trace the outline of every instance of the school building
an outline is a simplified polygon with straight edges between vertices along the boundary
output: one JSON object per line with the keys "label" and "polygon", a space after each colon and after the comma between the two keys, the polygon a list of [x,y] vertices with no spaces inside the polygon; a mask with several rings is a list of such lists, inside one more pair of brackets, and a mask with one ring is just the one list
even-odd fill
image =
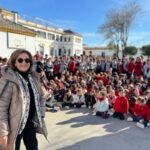
{"label": "school building", "polygon": [[51,56],[56,56],[69,55],[71,56],[76,54],[77,55],[81,55],[83,52],[83,37],[79,34],[71,30],[64,30],[64,29],[46,25],[41,22],[37,22],[36,19],[25,19],[18,14],[18,13],[14,11],[10,11],[0,6],[0,56],[5,57],[9,57],[10,55],[15,49],[20,48],[26,49],[30,51],[33,55],[37,51],[38,51],[43,55],[47,54]]}

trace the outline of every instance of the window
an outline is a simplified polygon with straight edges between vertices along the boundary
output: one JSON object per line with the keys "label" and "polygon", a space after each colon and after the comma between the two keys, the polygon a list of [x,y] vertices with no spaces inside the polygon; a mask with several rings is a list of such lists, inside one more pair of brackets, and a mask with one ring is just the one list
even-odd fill
{"label": "window", "polygon": [[50,56],[54,56],[54,48],[52,46],[50,49]]}
{"label": "window", "polygon": [[49,32],[47,36],[49,40],[55,40],[55,35],[50,33]]}
{"label": "window", "polygon": [[71,42],[71,37],[69,37],[68,40],[68,42]]}
{"label": "window", "polygon": [[72,55],[71,54],[71,50],[69,48],[68,50],[68,56]]}
{"label": "window", "polygon": [[66,55],[66,49],[64,49],[64,55]]}
{"label": "window", "polygon": [[59,41],[59,37],[60,36],[56,35],[56,41]]}
{"label": "window", "polygon": [[65,36],[64,38],[64,42],[67,42],[67,38]]}
{"label": "window", "polygon": [[60,36],[60,40],[62,43],[62,36]]}
{"label": "window", "polygon": [[60,50],[59,48],[58,55],[61,56],[62,52],[61,48]]}
{"label": "window", "polygon": [[55,40],[55,35],[53,33],[52,40]]}
{"label": "window", "polygon": [[38,31],[37,32],[37,37],[46,39],[46,32]]}
{"label": "window", "polygon": [[101,55],[103,57],[105,57],[105,52],[102,52]]}

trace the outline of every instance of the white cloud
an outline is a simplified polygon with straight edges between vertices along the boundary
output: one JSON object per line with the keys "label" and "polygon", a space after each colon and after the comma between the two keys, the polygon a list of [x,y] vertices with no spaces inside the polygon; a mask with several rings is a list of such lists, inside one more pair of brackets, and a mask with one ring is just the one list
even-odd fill
{"label": "white cloud", "polygon": [[71,20],[59,19],[55,19],[57,20],[53,20],[51,21],[59,25],[64,28],[69,29],[75,30],[79,28],[79,23],[77,21]]}
{"label": "white cloud", "polygon": [[82,32],[84,33],[80,33],[85,37],[93,37],[91,38],[95,37],[98,38],[96,37],[101,37],[100,34],[97,34],[93,32]]}

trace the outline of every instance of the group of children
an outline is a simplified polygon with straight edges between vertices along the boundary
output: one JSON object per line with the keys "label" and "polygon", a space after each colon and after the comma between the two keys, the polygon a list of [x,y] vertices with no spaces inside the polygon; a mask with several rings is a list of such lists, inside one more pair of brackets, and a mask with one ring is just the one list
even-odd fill
{"label": "group of children", "polygon": [[117,119],[137,122],[137,126],[143,128],[150,125],[150,63],[150,59],[144,60],[143,57],[139,57],[136,59],[131,58],[131,59],[124,58],[121,60],[116,58],[96,58],[93,56],[69,57],[67,58],[66,56],[54,59],[50,58],[41,59],[38,54],[38,57],[34,57],[35,61],[33,68],[43,76],[43,72],[45,72],[48,82],[42,82],[49,95],[46,103],[47,107],[51,108],[55,111],[59,110],[60,107],[69,109],[72,108],[76,108],[85,107],[91,109],[96,115],[101,117],[105,119],[111,116]]}
{"label": "group of children", "polygon": [[68,72],[62,74],[60,78],[56,77],[48,82],[48,90],[53,98],[57,101],[61,102],[62,106],[62,109],[67,108],[67,109],[84,107],[91,109],[96,115],[101,117],[105,119],[111,116],[117,119],[137,122],[137,126],[143,128],[150,125],[150,91],[148,87],[147,88],[148,82],[145,78],[130,78],[125,74],[118,74],[117,72],[113,73],[108,73],[102,72],[98,74],[92,71],[80,72],[77,71],[75,74],[71,74]]}

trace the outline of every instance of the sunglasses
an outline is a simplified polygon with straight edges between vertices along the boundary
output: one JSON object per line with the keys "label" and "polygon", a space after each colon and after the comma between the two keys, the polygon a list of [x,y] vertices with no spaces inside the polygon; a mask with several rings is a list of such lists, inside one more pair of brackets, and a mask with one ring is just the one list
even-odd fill
{"label": "sunglasses", "polygon": [[22,58],[18,58],[17,61],[19,63],[23,63],[23,62],[27,63],[31,63],[31,59],[27,58],[23,59]]}

